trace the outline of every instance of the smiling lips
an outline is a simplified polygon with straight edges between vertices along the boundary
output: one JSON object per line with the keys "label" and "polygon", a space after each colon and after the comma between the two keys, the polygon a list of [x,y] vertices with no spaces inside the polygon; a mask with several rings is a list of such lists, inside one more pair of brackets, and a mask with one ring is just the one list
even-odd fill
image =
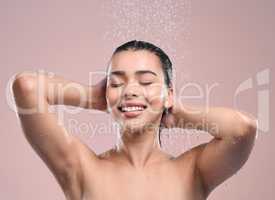
{"label": "smiling lips", "polygon": [[126,118],[127,117],[131,118],[136,117],[142,113],[142,111],[144,111],[147,107],[147,106],[141,103],[135,102],[126,102],[124,103],[119,106],[118,105],[118,110],[120,110],[123,114]]}

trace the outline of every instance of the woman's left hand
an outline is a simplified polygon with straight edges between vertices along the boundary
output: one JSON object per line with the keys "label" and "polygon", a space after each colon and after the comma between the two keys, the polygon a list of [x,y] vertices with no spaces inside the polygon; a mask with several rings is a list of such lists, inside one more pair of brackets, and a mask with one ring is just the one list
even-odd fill
{"label": "woman's left hand", "polygon": [[179,104],[174,103],[174,105],[167,110],[169,112],[164,112],[164,113],[161,120],[161,126],[165,128],[174,128],[178,127],[179,119]]}

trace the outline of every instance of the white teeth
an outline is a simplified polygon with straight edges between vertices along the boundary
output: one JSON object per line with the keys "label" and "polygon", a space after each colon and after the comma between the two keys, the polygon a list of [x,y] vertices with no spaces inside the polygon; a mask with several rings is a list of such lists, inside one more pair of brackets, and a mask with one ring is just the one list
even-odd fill
{"label": "white teeth", "polygon": [[135,106],[131,107],[122,107],[122,111],[129,112],[131,111],[144,110],[144,108],[140,106]]}

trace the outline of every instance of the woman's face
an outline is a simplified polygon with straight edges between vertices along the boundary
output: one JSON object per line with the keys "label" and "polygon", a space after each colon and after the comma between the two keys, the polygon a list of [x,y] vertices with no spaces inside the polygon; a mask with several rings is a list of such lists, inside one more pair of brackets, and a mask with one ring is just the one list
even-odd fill
{"label": "woman's face", "polygon": [[127,128],[133,131],[140,131],[144,128],[150,126],[150,125],[159,126],[164,107],[172,107],[172,90],[168,89],[164,81],[164,75],[159,58],[154,54],[146,50],[140,50],[134,51],[130,50],[117,53],[113,56],[108,69],[108,78],[106,90],[106,97],[109,109],[113,117],[123,128]]}

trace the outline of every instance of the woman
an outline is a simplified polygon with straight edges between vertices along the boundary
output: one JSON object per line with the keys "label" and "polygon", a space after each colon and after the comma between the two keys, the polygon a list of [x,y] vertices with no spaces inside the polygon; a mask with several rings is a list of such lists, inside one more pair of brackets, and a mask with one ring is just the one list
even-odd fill
{"label": "woman", "polygon": [[[207,198],[211,191],[241,168],[248,158],[254,143],[257,128],[255,120],[233,109],[222,107],[209,107],[187,106],[176,100],[172,84],[172,65],[167,55],[159,48],[150,43],[142,41],[130,41],[117,48],[113,54],[109,64],[106,77],[96,85],[88,86],[67,80],[59,76],[50,77],[45,74],[40,74],[23,72],[18,74],[13,84],[13,90],[18,110],[19,117],[25,136],[34,149],[43,160],[55,176],[68,199],[78,200],[82,199],[101,200],[136,200],[162,199],[181,200],[202,200]],[[89,109],[95,109],[108,112],[120,126],[120,132],[117,145],[103,154],[97,155],[87,146],[74,136],[67,134],[66,130],[57,123],[56,116],[48,110],[49,106],[57,104],[77,106]],[[159,135],[162,128],[194,128],[206,131],[214,137],[211,141],[197,146],[185,152],[177,157],[173,157],[162,150],[159,139]],[[63,95],[57,93],[57,88],[61,89]],[[36,112],[25,112],[31,110]],[[55,89],[53,93],[50,89]]]}

